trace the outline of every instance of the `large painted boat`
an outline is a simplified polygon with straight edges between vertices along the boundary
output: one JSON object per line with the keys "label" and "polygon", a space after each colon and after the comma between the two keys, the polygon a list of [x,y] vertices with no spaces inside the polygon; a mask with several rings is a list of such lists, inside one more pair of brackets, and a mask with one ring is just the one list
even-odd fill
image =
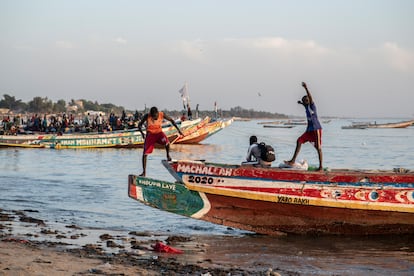
{"label": "large painted boat", "polygon": [[268,168],[212,163],[197,161],[163,161],[164,165],[176,179],[176,183],[129,175],[129,197],[159,209],[214,223],[251,231],[263,234],[278,235],[287,233],[304,234],[368,235],[391,234],[414,234],[414,172],[400,168],[393,171],[355,170],[345,170],[315,171],[284,169],[272,167]]}
{"label": "large painted boat", "polygon": [[[132,130],[128,130],[99,133],[75,133],[59,135],[57,134],[38,134],[16,135],[0,135],[0,147],[12,147],[35,148],[69,149],[102,148],[132,148],[143,147],[144,141],[140,132],[136,129]],[[163,128],[164,133],[166,134],[170,142],[174,141],[180,136],[174,126],[166,124]],[[184,130],[200,123],[201,119],[198,119],[190,121],[182,122],[179,127]]]}
{"label": "large painted boat", "polygon": [[172,143],[177,144],[198,144],[203,141],[207,138],[225,128],[229,126],[233,122],[233,118],[225,120],[215,120],[211,122],[209,118],[204,120],[199,124],[190,128],[186,131],[183,132],[184,136],[179,137]]}
{"label": "large painted boat", "polygon": [[[68,134],[62,135],[52,134],[30,135],[4,135],[0,136],[0,147],[13,147],[36,148],[68,149],[99,148],[125,148],[142,147],[144,142],[141,133],[138,131],[123,131],[121,132],[115,132],[86,134]],[[172,140],[179,136],[175,132],[171,131],[167,136]]]}

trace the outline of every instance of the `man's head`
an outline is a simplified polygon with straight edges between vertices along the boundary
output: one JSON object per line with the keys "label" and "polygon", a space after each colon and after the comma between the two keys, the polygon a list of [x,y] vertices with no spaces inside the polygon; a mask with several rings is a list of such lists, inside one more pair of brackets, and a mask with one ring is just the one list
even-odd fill
{"label": "man's head", "polygon": [[249,142],[250,140],[250,145],[255,144],[253,143],[257,143],[257,137],[253,135],[253,136],[250,137]]}
{"label": "man's head", "polygon": [[157,119],[158,117],[158,111],[157,107],[153,106],[155,107],[151,107],[150,111],[150,115],[153,119]]}
{"label": "man's head", "polygon": [[310,104],[309,97],[306,95],[302,97],[302,101],[301,102],[297,102],[304,105],[309,105]]}

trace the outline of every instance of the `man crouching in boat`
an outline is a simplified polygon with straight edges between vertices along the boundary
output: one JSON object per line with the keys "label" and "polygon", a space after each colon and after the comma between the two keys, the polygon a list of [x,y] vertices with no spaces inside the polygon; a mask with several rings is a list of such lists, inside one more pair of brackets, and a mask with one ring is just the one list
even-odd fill
{"label": "man crouching in boat", "polygon": [[249,144],[250,144],[246,158],[246,161],[245,161],[240,164],[244,165],[261,166],[265,167],[269,167],[271,166],[271,162],[266,161],[262,159],[262,155],[261,150],[257,141],[257,137],[253,135],[249,139]]}
{"label": "man crouching in boat", "polygon": [[[155,145],[157,143],[165,146],[167,156],[167,160],[171,160],[169,152],[170,147],[168,138],[162,130],[163,118],[171,122],[173,126],[177,129],[179,133],[183,136],[183,134],[172,118],[163,112],[158,111],[157,107],[151,107],[150,112],[145,114],[139,123],[138,128],[142,135],[143,139],[145,139],[142,159],[142,163],[143,171],[139,176],[146,176],[146,170],[147,156],[152,153]],[[146,136],[142,130],[142,125],[146,122]]]}

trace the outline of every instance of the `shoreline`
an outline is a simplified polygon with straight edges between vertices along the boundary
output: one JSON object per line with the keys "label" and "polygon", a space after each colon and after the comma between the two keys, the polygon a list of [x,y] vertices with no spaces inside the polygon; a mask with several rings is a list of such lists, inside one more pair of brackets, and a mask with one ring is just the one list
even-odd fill
{"label": "shoreline", "polygon": [[[301,275],[293,271],[275,270],[271,268],[246,268],[213,260],[221,257],[210,251],[207,237],[187,237],[172,235],[166,236],[148,232],[126,232],[101,229],[83,229],[75,225],[66,225],[49,223],[35,217],[37,210],[27,210],[21,211],[0,209],[0,271],[0,275],[44,275],[48,274],[71,275]],[[156,252],[154,248],[158,241],[174,249],[182,250],[184,254],[176,254]]]}

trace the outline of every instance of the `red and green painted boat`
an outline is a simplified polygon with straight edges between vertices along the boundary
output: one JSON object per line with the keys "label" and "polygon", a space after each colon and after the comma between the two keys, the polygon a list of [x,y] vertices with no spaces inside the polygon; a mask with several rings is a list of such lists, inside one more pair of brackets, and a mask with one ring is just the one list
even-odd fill
{"label": "red and green painted boat", "polygon": [[[143,147],[144,141],[141,134],[136,128],[132,130],[126,130],[110,132],[97,133],[73,133],[60,135],[56,134],[38,134],[16,135],[0,135],[0,147],[40,148],[63,149],[79,149],[102,148],[134,148]],[[171,143],[179,137],[179,135],[175,127],[171,125],[168,125],[162,128]],[[186,129],[195,126],[200,123],[201,119],[197,119],[192,121],[188,121],[180,124],[181,129],[185,130]]]}
{"label": "red and green painted boat", "polygon": [[[139,131],[120,131],[118,132],[74,134],[67,134],[61,135],[53,134],[39,135],[35,134],[31,135],[0,135],[0,147],[10,147],[33,148],[67,149],[104,148],[131,148],[142,147],[144,143],[144,139]],[[165,133],[170,141],[175,140],[179,135],[176,130],[172,128]]]}
{"label": "red and green painted boat", "polygon": [[414,234],[414,172],[402,168],[389,171],[336,169],[324,171],[312,171],[285,169],[272,167],[268,168],[212,163],[201,161],[176,160],[170,161],[163,160],[163,164],[176,179],[175,183],[131,175],[129,177],[129,197],[159,209],[210,222],[263,234],[276,235],[289,233],[293,234],[376,235]]}

